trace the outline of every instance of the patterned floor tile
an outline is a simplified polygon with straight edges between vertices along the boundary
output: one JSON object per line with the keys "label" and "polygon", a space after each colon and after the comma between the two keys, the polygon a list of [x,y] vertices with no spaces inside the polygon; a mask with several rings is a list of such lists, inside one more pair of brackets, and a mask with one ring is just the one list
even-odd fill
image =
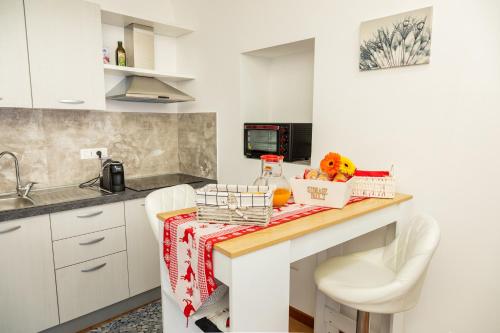
{"label": "patterned floor tile", "polygon": [[162,333],[162,320],[161,301],[159,300],[124,315],[89,331],[88,333]]}

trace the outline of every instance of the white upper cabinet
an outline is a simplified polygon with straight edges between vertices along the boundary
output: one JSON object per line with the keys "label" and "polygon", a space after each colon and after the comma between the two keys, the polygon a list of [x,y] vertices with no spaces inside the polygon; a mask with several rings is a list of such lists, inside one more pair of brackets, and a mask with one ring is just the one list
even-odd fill
{"label": "white upper cabinet", "polygon": [[101,50],[102,46],[101,19],[100,9],[98,5],[79,0],[24,0],[25,8],[28,46],[29,50],[33,104],[34,108],[84,109],[99,110],[105,109],[104,82]]}
{"label": "white upper cabinet", "polygon": [[18,333],[37,332],[59,324],[53,256],[49,215],[44,215],[0,223],[0,332]]}
{"label": "white upper cabinet", "polygon": [[32,107],[30,85],[28,55],[26,41],[26,35],[24,13],[23,0],[0,0],[0,21],[2,25],[2,30],[0,34],[0,107],[27,107]]}

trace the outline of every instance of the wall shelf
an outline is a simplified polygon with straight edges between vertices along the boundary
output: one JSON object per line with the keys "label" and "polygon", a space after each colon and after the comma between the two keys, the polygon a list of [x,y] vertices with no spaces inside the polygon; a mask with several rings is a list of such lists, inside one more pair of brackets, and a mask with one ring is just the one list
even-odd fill
{"label": "wall shelf", "polygon": [[129,67],[119,66],[108,64],[103,64],[104,72],[108,74],[123,75],[136,75],[141,76],[154,77],[163,80],[161,81],[174,82],[185,81],[194,79],[194,77],[190,75],[181,74],[175,73],[170,73],[162,72],[154,70]]}
{"label": "wall shelf", "polygon": [[132,23],[136,23],[148,26],[153,27],[156,34],[172,37],[179,37],[189,33],[193,32],[193,30],[164,22],[153,21],[145,18],[136,17],[127,15],[123,13],[114,12],[105,10],[101,10],[101,22],[105,24],[122,27],[124,27]]}

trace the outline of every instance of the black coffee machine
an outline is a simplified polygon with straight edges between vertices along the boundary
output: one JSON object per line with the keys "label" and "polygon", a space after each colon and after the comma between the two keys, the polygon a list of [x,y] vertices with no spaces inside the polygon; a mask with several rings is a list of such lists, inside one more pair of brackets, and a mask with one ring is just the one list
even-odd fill
{"label": "black coffee machine", "polygon": [[110,159],[104,161],[102,168],[102,175],[100,179],[100,188],[110,192],[120,192],[125,190],[125,185],[124,168],[122,163],[118,161],[114,161]]}

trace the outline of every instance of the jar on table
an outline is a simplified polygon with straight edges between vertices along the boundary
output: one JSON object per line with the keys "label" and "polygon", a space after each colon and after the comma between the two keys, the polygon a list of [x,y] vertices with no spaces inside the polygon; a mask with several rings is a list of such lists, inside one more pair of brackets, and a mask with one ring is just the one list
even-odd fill
{"label": "jar on table", "polygon": [[283,156],[273,155],[261,155],[261,176],[255,180],[254,185],[263,186],[270,186],[274,185],[276,187],[273,198],[273,207],[281,207],[287,203],[291,195],[291,188],[288,181],[283,174]]}

